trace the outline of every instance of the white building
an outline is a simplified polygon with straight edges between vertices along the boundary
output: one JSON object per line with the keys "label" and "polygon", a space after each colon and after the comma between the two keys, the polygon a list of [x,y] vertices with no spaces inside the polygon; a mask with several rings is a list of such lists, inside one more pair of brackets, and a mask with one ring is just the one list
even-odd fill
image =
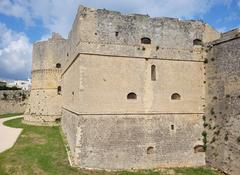
{"label": "white building", "polygon": [[31,88],[31,79],[26,80],[28,81],[18,80],[11,82],[7,83],[8,88],[9,87],[13,87],[16,86],[17,88],[21,88],[23,90],[30,90]]}

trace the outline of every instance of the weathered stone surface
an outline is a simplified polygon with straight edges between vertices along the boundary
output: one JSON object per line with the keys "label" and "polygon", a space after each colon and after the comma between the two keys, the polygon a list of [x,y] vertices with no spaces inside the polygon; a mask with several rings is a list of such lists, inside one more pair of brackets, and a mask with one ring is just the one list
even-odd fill
{"label": "weathered stone surface", "polygon": [[207,72],[207,96],[206,120],[208,136],[207,162],[211,165],[220,169],[232,175],[239,175],[240,169],[240,135],[239,131],[240,125],[240,61],[240,39],[238,36],[240,34],[239,29],[223,34],[221,39],[218,40],[211,43],[213,45],[209,52],[208,59],[208,64],[206,64]]}
{"label": "weathered stone surface", "polygon": [[[142,15],[121,15],[120,13],[103,10],[97,10],[80,7],[68,39],[68,50],[69,56],[62,72],[63,92],[63,109],[62,127],[67,137],[74,163],[83,168],[115,169],[150,168],[176,166],[201,166],[205,164],[205,153],[194,150],[195,146],[203,147],[202,137],[203,127],[202,116],[204,112],[205,96],[205,78],[204,61],[206,54],[203,43],[218,39],[220,34],[201,21],[182,21],[177,19],[163,18],[152,18]],[[126,99],[129,93],[136,93],[136,100]],[[145,37],[151,40],[151,44],[142,44],[141,39]],[[173,94],[179,95],[179,100],[170,99]],[[196,38],[200,44],[194,45]],[[155,67],[154,80],[152,66]]]}
{"label": "weathered stone surface", "polygon": [[[239,170],[239,146],[240,138],[238,130],[239,126],[239,67],[239,30],[230,31],[221,35],[209,26],[201,21],[181,20],[170,18],[151,18],[145,15],[123,15],[118,12],[92,9],[80,6],[73,27],[66,40],[56,33],[47,41],[36,43],[33,50],[33,86],[29,105],[24,118],[26,123],[43,124],[49,124],[55,122],[62,115],[61,126],[67,138],[74,164],[82,168],[115,169],[150,168],[176,166],[201,166],[205,164],[204,144],[202,135],[204,127],[207,131],[208,145],[206,154],[208,163],[231,174],[236,175]],[[150,44],[140,43],[145,38]],[[58,86],[62,87],[62,95],[58,91]],[[57,68],[57,63],[61,64],[61,68]],[[136,99],[128,99],[129,95]]]}
{"label": "weathered stone surface", "polygon": [[[200,166],[205,165],[205,153],[203,152],[194,153],[194,147],[198,145],[202,145],[202,137],[201,135],[202,125],[201,115],[193,114],[180,114],[136,115],[75,115],[70,112],[64,111],[62,126],[67,128],[67,134],[70,145],[71,151],[73,155],[75,164],[83,168],[112,169],[123,169],[140,168],[138,169],[151,168],[181,166]],[[148,151],[152,148],[151,152]]]}
{"label": "weathered stone surface", "polygon": [[24,116],[25,123],[34,124],[52,124],[56,122],[61,116],[62,97],[61,96],[62,92],[58,90],[62,89],[60,76],[62,67],[64,63],[65,53],[65,46],[66,40],[62,38],[59,34],[53,33],[52,38],[47,41],[39,42],[34,44],[33,49],[33,54],[32,77],[32,85],[31,94],[28,106]]}
{"label": "weathered stone surface", "polygon": [[29,93],[28,91],[16,90],[3,90],[5,91],[0,91],[0,114],[15,113],[24,113],[27,107],[28,102],[29,98]]}

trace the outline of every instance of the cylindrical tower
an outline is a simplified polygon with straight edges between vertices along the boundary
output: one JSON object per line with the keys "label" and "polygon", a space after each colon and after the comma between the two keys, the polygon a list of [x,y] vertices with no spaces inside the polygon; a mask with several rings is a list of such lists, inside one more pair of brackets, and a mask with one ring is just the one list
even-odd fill
{"label": "cylindrical tower", "polygon": [[33,45],[33,53],[32,76],[32,88],[29,102],[28,107],[25,113],[24,118],[24,123],[37,124],[53,124],[59,121],[61,116],[62,97],[61,94],[62,89],[61,86],[61,72],[64,61],[65,52],[66,40],[62,38],[59,34],[53,32],[53,36],[48,41],[38,42]]}

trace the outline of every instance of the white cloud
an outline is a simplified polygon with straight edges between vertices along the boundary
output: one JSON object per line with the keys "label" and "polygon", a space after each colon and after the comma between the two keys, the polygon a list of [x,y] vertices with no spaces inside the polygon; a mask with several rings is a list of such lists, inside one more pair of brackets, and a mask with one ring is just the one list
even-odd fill
{"label": "white cloud", "polygon": [[[48,38],[51,32],[58,32],[65,37],[67,36],[70,30],[78,8],[80,4],[90,7],[97,8],[103,8],[111,10],[120,11],[124,13],[139,13],[148,14],[153,17],[156,16],[164,16],[181,18],[186,19],[186,18],[190,19],[194,17],[200,17],[208,12],[212,7],[218,3],[224,4],[225,6],[229,6],[233,0],[0,0],[0,13],[22,19],[27,26],[36,25],[41,25],[47,29],[48,33],[41,37],[44,39]],[[31,65],[31,45],[27,37],[23,34],[12,31],[4,25],[0,23],[0,77],[9,78],[25,78],[30,71]],[[237,1],[240,8],[240,0]]]}
{"label": "white cloud", "polygon": [[0,34],[1,32],[0,39],[0,77],[6,79],[23,79],[27,78],[28,75],[30,75],[31,65],[31,56],[32,48],[31,44],[26,36],[22,33],[17,33],[7,28],[4,24],[0,23]]}
{"label": "white cloud", "polygon": [[66,37],[72,25],[77,9],[80,4],[91,7],[98,8],[103,8],[120,11],[127,13],[141,13],[148,14],[151,16],[165,16],[183,18],[190,18],[205,14],[213,5],[220,2],[222,3],[226,3],[226,0],[120,0],[122,1],[114,0],[50,0],[0,0],[0,13],[17,17],[22,19],[29,25],[33,24],[36,20],[40,20],[47,29],[51,32],[55,31],[60,33]]}
{"label": "white cloud", "polygon": [[[23,19],[26,24],[29,25],[41,25],[51,32],[55,31],[67,36],[68,33],[70,29],[79,4],[80,4],[80,0],[60,0],[62,1],[56,0],[0,0],[0,13],[10,16],[12,16]],[[40,20],[42,24],[39,23]]]}

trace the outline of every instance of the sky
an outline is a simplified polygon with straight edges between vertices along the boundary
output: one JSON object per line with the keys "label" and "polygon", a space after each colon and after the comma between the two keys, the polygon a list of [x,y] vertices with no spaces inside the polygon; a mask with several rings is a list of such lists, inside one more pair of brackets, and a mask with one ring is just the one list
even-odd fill
{"label": "sky", "polygon": [[173,17],[181,19],[199,19],[204,21],[209,24],[217,30],[223,32],[240,27],[240,0],[0,0],[0,79],[11,80],[24,80],[31,76],[32,43],[41,40],[45,40],[50,37],[52,32],[57,32],[66,38],[71,28],[79,5],[82,5],[95,8],[103,8],[111,10],[119,11],[125,14],[135,13],[146,14],[150,15],[152,17],[160,16]]}

